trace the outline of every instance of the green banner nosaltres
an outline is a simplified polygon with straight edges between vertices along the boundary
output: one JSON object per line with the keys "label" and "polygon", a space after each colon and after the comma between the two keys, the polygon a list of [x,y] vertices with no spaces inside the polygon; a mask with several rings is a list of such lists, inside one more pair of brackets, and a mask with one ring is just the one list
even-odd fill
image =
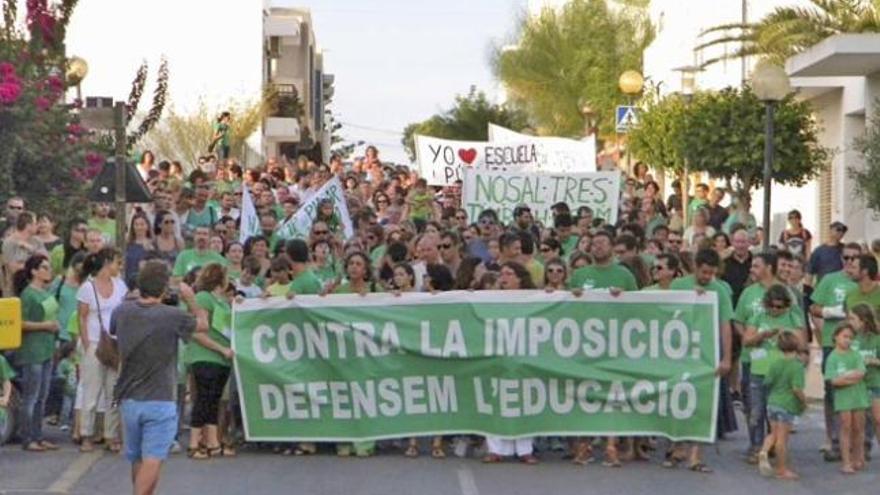
{"label": "green banner nosaltres", "polygon": [[349,441],[460,433],[517,437],[539,435],[657,435],[677,440],[714,441],[719,387],[715,374],[719,345],[716,295],[681,291],[625,293],[616,297],[605,291],[587,292],[579,297],[567,292],[514,291],[427,293],[395,295],[391,294],[302,296],[291,299],[248,300],[234,307],[234,343],[236,371],[247,439],[257,441]]}

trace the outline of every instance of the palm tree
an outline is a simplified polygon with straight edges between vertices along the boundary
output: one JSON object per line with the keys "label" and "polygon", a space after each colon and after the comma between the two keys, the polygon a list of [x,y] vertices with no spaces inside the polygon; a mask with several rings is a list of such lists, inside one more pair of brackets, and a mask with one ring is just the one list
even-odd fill
{"label": "palm tree", "polygon": [[756,23],[738,23],[715,26],[703,32],[701,36],[712,34],[719,36],[697,47],[697,50],[708,47],[732,42],[740,44],[740,48],[732,53],[706,61],[703,65],[707,66],[724,59],[752,56],[759,56],[781,65],[791,56],[797,54],[831,36],[844,33],[880,32],[880,0],[810,0],[811,7],[779,7]]}

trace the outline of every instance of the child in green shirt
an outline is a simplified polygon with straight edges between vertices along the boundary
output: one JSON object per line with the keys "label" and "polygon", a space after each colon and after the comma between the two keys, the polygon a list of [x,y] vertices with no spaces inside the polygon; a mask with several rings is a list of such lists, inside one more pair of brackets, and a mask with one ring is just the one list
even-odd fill
{"label": "child in green shirt", "polygon": [[[767,476],[775,475],[780,480],[797,480],[800,476],[787,468],[786,457],[788,440],[795,417],[803,412],[806,402],[804,391],[804,365],[798,358],[798,351],[801,346],[801,341],[795,333],[783,332],[777,336],[777,347],[783,357],[772,362],[763,380],[764,385],[769,391],[767,402],[767,410],[772,432],[765,439],[759,454],[759,470],[762,475]],[[775,452],[777,463],[775,472],[769,461],[769,452],[772,448]]]}
{"label": "child in green shirt", "polygon": [[[871,415],[866,421],[873,420],[875,434],[880,438],[880,330],[878,326],[877,317],[871,305],[864,303],[854,305],[848,312],[847,321],[857,332],[852,348],[860,353],[867,367],[864,381],[867,388],[871,405],[870,409]],[[870,442],[870,438],[866,438],[865,442]]]}
{"label": "child in green shirt", "polygon": [[865,380],[866,368],[862,356],[851,347],[856,334],[853,326],[848,323],[843,323],[836,328],[833,337],[835,347],[829,356],[825,366],[826,378],[834,388],[834,409],[840,418],[840,447],[843,464],[840,470],[845,474],[852,474],[865,467],[864,447],[865,417],[864,411],[870,406]]}
{"label": "child in green shirt", "polygon": [[12,380],[15,376],[14,372],[4,356],[0,353],[0,424],[4,424],[7,419],[9,405],[10,405],[12,389]]}

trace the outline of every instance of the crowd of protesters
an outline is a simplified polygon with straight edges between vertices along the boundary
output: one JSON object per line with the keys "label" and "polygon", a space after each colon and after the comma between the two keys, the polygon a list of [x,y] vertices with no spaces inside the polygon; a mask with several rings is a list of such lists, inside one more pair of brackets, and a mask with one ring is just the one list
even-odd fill
{"label": "crowd of protesters", "polygon": [[[0,406],[17,415],[18,437],[25,451],[42,452],[59,448],[43,436],[44,421],[69,431],[84,453],[100,445],[115,453],[122,449],[120,426],[118,371],[99,357],[103,339],[117,327],[115,310],[137,296],[143,268],[165,265],[171,276],[167,292],[150,282],[147,296],[207,313],[208,329],[179,331],[189,342],[181,348],[176,383],[175,438],[183,443],[188,428],[187,455],[195,460],[233,456],[242,444],[237,392],[231,377],[232,355],[228,324],[235,299],[313,294],[471,290],[608,290],[612,292],[681,289],[718,294],[722,354],[717,373],[721,379],[718,437],[736,431],[735,406],[744,410],[750,446],[745,458],[764,474],[790,480],[798,477],[786,459],[788,436],[805,406],[805,360],[811,344],[822,347],[825,384],[826,461],[840,461],[844,474],[861,470],[876,431],[880,434],[880,339],[876,311],[880,310],[877,260],[869,247],[845,241],[846,226],[836,221],[820,244],[802,224],[800,212],[790,211],[787,226],[770,251],[761,251],[764,234],[750,211],[749,199],[700,182],[686,199],[676,181],[667,199],[645,164],[637,164],[632,175],[623,178],[618,222],[611,225],[586,206],[554,204],[552,222],[537,224],[528,205],[513,205],[513,222],[503,226],[498,211],[484,210],[472,219],[461,205],[461,184],[435,189],[409,168],[384,165],[374,147],[348,165],[336,156],[326,165],[302,158],[294,162],[271,160],[260,168],[244,169],[233,160],[209,156],[190,166],[158,160],[147,150],[137,167],[154,200],[117,213],[105,204],[94,204],[90,217],[70,219],[60,226],[17,197],[6,200],[2,254],[4,295],[22,299],[23,346],[0,359]],[[594,455],[610,468],[647,457],[659,445],[651,438],[477,440],[463,437],[429,439],[429,454],[437,459],[484,442],[484,463],[497,463],[512,455],[528,465],[537,463],[542,450],[562,449],[575,464],[592,463]],[[342,182],[355,234],[348,238],[331,202],[321,203],[306,239],[281,239],[277,228],[296,214],[299,206],[334,176]],[[395,448],[408,457],[420,456],[420,439],[325,446],[306,443],[247,446],[304,456],[330,449],[340,456],[368,456]],[[663,467],[673,468],[681,464],[697,472],[712,472],[702,458],[699,443],[664,444]],[[259,217],[261,234],[239,241],[243,188],[249,191]],[[115,215],[126,214],[125,250],[115,250]],[[18,396],[12,408],[13,378]],[[184,450],[176,441],[171,450]]]}

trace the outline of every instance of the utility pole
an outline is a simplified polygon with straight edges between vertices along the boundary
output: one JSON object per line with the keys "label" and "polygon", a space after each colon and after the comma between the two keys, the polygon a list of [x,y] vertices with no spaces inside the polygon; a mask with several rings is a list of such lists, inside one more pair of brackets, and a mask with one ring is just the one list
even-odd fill
{"label": "utility pole", "polygon": [[115,194],[116,226],[116,246],[120,251],[124,251],[125,243],[126,217],[126,157],[127,141],[125,129],[126,129],[126,106],[124,102],[116,102],[114,109],[114,124],[116,148],[115,153]]}

